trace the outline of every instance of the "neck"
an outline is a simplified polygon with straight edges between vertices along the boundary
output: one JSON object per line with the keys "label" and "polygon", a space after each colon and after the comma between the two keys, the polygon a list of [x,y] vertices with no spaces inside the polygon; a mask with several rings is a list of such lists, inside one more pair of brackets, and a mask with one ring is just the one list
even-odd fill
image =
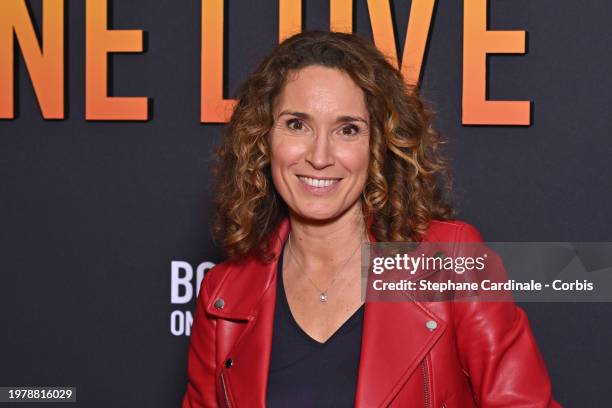
{"label": "neck", "polygon": [[367,233],[360,205],[356,205],[340,216],[332,220],[320,221],[307,220],[295,214],[290,214],[291,230],[290,236],[291,242],[291,250],[295,256],[299,258],[304,265],[308,265],[313,268],[327,267],[340,264],[348,258],[363,241],[367,241]]}

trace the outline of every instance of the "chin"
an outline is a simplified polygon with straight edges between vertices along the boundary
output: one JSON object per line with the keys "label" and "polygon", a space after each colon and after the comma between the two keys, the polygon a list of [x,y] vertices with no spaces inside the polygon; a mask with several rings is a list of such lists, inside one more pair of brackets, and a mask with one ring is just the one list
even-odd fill
{"label": "chin", "polygon": [[334,212],[327,209],[319,209],[315,210],[311,209],[305,209],[303,210],[296,211],[296,215],[305,220],[310,220],[315,222],[319,222],[330,221],[338,217],[338,212]]}
{"label": "chin", "polygon": [[312,207],[308,206],[297,207],[293,213],[299,217],[305,220],[310,220],[314,222],[321,222],[332,221],[337,219],[341,217],[353,208],[353,206],[349,206],[345,208],[338,206],[333,207],[328,205],[317,205]]}

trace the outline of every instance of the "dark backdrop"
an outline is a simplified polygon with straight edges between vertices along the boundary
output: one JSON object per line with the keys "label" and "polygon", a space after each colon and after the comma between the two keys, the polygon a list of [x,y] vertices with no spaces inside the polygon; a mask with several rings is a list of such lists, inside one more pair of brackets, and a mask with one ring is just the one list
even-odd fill
{"label": "dark backdrop", "polygon": [[[112,5],[112,29],[144,29],[149,39],[146,53],[112,56],[114,95],[149,96],[153,101],[153,115],[146,123],[84,121],[84,1],[67,1],[67,120],[43,121],[23,61],[17,63],[17,119],[0,122],[0,242],[2,254],[0,293],[0,385],[76,385],[80,407],[178,407],[185,385],[186,355],[189,337],[172,335],[169,325],[171,312],[193,310],[194,300],[185,305],[170,304],[172,262],[188,262],[194,269],[203,262],[221,262],[219,250],[214,249],[208,232],[212,152],[225,125],[199,124],[200,2],[115,0]],[[455,171],[459,217],[476,225],[488,241],[612,241],[610,205],[612,194],[609,160],[612,154],[608,92],[612,88],[609,21],[612,5],[609,1],[490,0],[490,28],[528,31],[528,54],[490,57],[489,98],[533,101],[532,126],[461,126],[462,2],[441,0],[436,9],[422,80],[423,93],[437,107],[439,126],[450,141],[449,152]],[[607,406],[612,377],[608,374],[612,361],[612,305],[592,303],[572,304],[530,304],[524,305],[551,374],[556,398],[569,407]],[[226,97],[232,97],[239,84],[277,40],[278,7],[276,1],[226,1]],[[304,1],[304,24],[306,29],[328,29],[328,1]],[[396,0],[392,2],[398,42],[403,45],[410,2]],[[355,1],[355,32],[372,37],[365,1]],[[30,1],[32,12],[40,26],[40,1]]]}

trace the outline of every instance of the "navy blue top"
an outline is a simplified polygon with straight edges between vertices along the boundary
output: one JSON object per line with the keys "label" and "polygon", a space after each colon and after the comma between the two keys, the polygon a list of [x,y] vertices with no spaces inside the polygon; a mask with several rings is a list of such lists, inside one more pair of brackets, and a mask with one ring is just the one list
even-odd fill
{"label": "navy blue top", "polygon": [[363,304],[325,343],[320,343],[308,335],[297,323],[293,317],[285,293],[282,275],[283,255],[282,250],[278,264],[277,293],[274,318],[272,344],[267,393],[267,407],[354,407],[360,355],[364,308]]}

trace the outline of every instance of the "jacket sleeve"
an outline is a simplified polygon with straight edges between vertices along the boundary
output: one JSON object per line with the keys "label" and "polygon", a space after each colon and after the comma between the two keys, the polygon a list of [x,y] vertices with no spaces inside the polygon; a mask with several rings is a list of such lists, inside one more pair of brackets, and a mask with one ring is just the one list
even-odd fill
{"label": "jacket sleeve", "polygon": [[192,408],[217,407],[215,373],[216,369],[215,348],[215,340],[216,324],[215,320],[207,315],[205,309],[210,297],[208,290],[208,277],[212,269],[206,275],[202,282],[199,296],[197,300],[191,332],[190,344],[188,353],[187,374],[188,379],[187,388],[182,401],[182,408]]}
{"label": "jacket sleeve", "polygon": [[[479,407],[547,408],[560,406],[553,398],[551,384],[545,364],[533,335],[525,312],[512,301],[497,302],[459,301],[453,303],[458,350],[462,366],[471,383],[475,400]],[[458,242],[482,242],[482,237],[476,228],[468,224],[464,224],[458,238]],[[497,255],[497,265],[505,275],[502,262]]]}

